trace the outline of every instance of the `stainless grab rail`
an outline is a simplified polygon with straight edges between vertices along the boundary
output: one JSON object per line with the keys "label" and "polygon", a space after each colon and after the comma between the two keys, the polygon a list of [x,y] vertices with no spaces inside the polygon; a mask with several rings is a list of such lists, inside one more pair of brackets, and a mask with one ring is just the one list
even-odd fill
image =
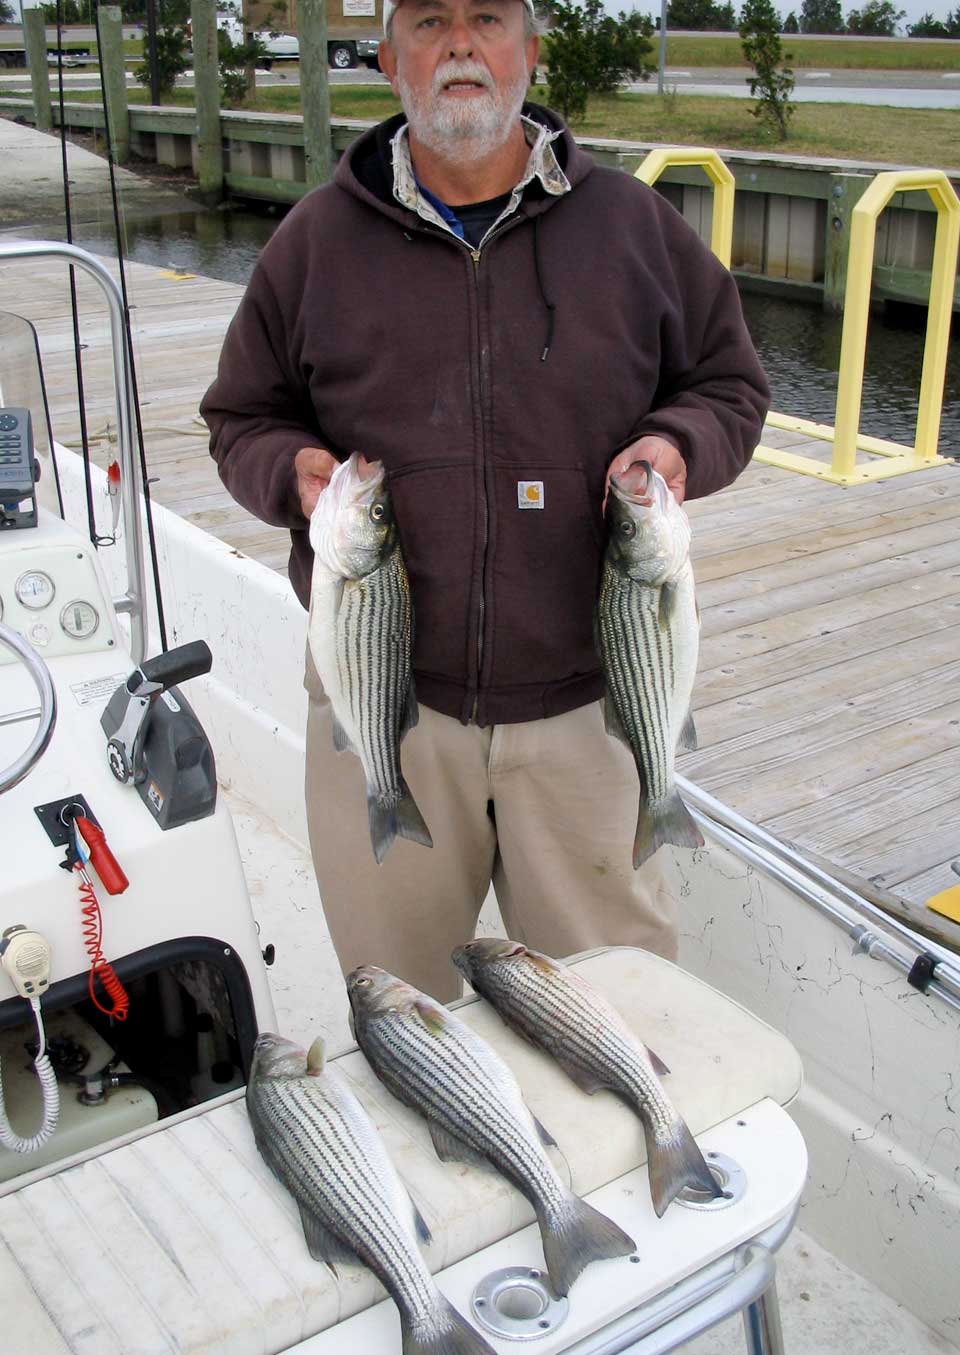
{"label": "stainless grab rail", "polygon": [[[937,963],[925,991],[940,998],[956,1010],[960,1010],[960,972],[957,956],[936,942],[918,939],[910,928],[846,886],[759,826],[750,822],[686,779],[677,776],[678,787],[697,824],[736,855],[785,885],[846,932],[857,948],[874,958],[883,959],[906,974],[910,974],[918,958],[928,953]],[[864,924],[864,917],[880,926],[879,932]]]}
{"label": "stainless grab rail", "polygon": [[[799,1201],[781,1221],[645,1304],[605,1327],[602,1332],[585,1338],[568,1348],[565,1355],[665,1355],[729,1318],[759,1302],[774,1283],[776,1267],[773,1255],[793,1229],[799,1208]],[[753,1346],[754,1350],[776,1352],[780,1349],[775,1342]]]}
{"label": "stainless grab rail", "polygon": [[131,654],[136,664],[141,664],[146,651],[145,599],[146,595],[143,547],[139,503],[139,467],[133,444],[133,385],[124,319],[123,299],[119,286],[101,260],[74,245],[54,241],[0,242],[0,264],[18,259],[57,258],[82,269],[99,284],[108,304],[121,471],[121,497],[124,517],[127,582],[126,592],[112,599],[117,611],[129,614],[131,627]]}
{"label": "stainless grab rail", "polygon": [[37,688],[41,703],[38,728],[28,747],[10,766],[0,772],[0,795],[14,787],[28,774],[44,752],[53,734],[57,718],[57,704],[55,691],[49,670],[46,664],[30,645],[15,631],[0,622],[0,643],[16,653],[27,669]]}

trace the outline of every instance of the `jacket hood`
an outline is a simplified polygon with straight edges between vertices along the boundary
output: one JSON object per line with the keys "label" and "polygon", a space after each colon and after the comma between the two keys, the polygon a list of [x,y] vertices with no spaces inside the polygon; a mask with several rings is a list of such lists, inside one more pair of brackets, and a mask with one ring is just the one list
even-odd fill
{"label": "jacket hood", "polygon": [[[351,144],[338,163],[333,182],[346,191],[407,225],[416,221],[415,215],[400,205],[394,197],[391,140],[408,119],[402,112],[372,128]],[[594,170],[594,162],[591,156],[578,147],[568,128],[551,109],[532,103],[524,103],[522,110],[523,115],[553,131],[559,131],[563,134],[553,144],[554,153],[572,188],[582,181]],[[549,206],[554,199],[544,194],[543,207]]]}

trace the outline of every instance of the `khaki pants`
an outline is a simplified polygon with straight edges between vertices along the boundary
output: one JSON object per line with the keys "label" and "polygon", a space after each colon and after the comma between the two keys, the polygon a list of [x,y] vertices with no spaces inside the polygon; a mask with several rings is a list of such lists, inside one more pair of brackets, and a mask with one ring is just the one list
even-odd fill
{"label": "khaki pants", "polygon": [[444,1002],[460,995],[460,979],[448,956],[453,948],[471,938],[492,879],[508,936],[559,958],[595,946],[627,944],[676,958],[675,905],[655,859],[634,872],[631,859],[639,793],[636,768],[625,746],[605,733],[600,702],[551,719],[483,728],[467,726],[421,705],[419,724],[402,743],[402,770],[434,840],[432,850],[398,838],[379,867],[370,846],[363,771],[356,755],[333,750],[331,708],[308,659],[306,684],[310,697],[306,742],[306,801],[312,856],[326,920],[344,973],[361,963],[377,963]]}

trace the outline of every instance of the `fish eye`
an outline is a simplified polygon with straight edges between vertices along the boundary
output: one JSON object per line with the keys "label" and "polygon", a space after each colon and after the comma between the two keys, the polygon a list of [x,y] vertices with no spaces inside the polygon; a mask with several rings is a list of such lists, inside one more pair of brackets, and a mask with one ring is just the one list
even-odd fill
{"label": "fish eye", "polygon": [[634,536],[636,529],[635,524],[629,520],[624,520],[621,524],[621,532],[623,536],[630,537]]}
{"label": "fish eye", "polygon": [[360,977],[355,980],[355,987],[365,987],[370,985],[372,981],[369,977]]}
{"label": "fish eye", "polygon": [[373,521],[377,522],[381,521],[385,514],[385,508],[383,503],[375,503],[370,510],[370,515]]}

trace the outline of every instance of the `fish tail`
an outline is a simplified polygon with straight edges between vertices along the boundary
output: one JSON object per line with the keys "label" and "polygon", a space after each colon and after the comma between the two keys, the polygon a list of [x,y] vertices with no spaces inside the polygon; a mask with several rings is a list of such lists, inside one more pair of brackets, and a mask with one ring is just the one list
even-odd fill
{"label": "fish tail", "polygon": [[405,781],[400,777],[401,798],[397,810],[397,831],[400,836],[410,841],[432,848],[433,844],[432,837]]}
{"label": "fish tail", "polygon": [[401,1311],[402,1355],[494,1355],[491,1346],[453,1307],[438,1290],[438,1304],[426,1317],[412,1318]]}
{"label": "fish tail", "polygon": [[570,1192],[560,1210],[539,1218],[546,1266],[554,1289],[558,1296],[566,1296],[573,1283],[591,1262],[624,1256],[635,1252],[636,1245],[632,1238],[609,1218]]}
{"label": "fish tail", "polygon": [[643,1120],[647,1151],[650,1189],[653,1206],[658,1218],[662,1216],[673,1199],[687,1186],[711,1199],[722,1195],[722,1189],[713,1175],[685,1121],[679,1116],[659,1132],[654,1123],[644,1115]]}
{"label": "fish tail", "polygon": [[676,788],[666,800],[654,803],[641,796],[633,853],[633,865],[636,870],[663,845],[670,844],[683,847],[696,848],[704,845],[704,841]]}
{"label": "fish tail", "polygon": [[399,796],[382,797],[376,790],[368,788],[367,800],[370,836],[376,861],[381,864],[397,836],[432,847],[432,839],[420,812],[405,782],[401,778]]}

